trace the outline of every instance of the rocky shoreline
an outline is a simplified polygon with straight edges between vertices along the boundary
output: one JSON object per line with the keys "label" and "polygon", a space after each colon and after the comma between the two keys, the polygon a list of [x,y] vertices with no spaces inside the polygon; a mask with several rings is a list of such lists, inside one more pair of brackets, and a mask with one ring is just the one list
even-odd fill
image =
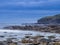
{"label": "rocky shoreline", "polygon": [[6,30],[4,29],[0,29],[0,34],[1,32],[0,37],[0,44],[3,45],[1,44],[8,45],[44,45],[42,44],[48,45],[46,44],[50,45],[54,45],[56,42],[60,45],[60,34],[59,34],[55,33],[57,34],[53,33],[47,33],[43,32],[31,31],[27,31],[19,30],[21,31],[17,30],[13,31],[15,30],[9,30],[9,32],[6,28]]}
{"label": "rocky shoreline", "polygon": [[56,33],[60,33],[60,14],[56,14],[58,15],[44,17],[38,20],[37,19],[37,23],[34,23],[30,24],[32,23],[28,24],[23,24],[23,26],[17,25],[15,25],[3,27],[3,29],[7,29],[20,30],[29,30],[33,31],[31,30],[35,31],[48,32]]}
{"label": "rocky shoreline", "polygon": [[60,25],[42,25],[36,26],[38,25],[35,26],[28,25],[24,26],[8,26],[3,28],[3,29],[7,29],[20,30],[27,30],[36,31],[47,32],[56,33],[60,33]]}

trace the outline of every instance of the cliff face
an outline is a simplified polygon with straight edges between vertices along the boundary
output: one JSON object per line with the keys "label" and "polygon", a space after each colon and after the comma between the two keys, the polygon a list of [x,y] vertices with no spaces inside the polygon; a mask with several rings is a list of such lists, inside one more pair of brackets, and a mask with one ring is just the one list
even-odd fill
{"label": "cliff face", "polygon": [[60,24],[60,14],[58,14],[54,16],[49,16],[42,18],[37,21],[38,24]]}

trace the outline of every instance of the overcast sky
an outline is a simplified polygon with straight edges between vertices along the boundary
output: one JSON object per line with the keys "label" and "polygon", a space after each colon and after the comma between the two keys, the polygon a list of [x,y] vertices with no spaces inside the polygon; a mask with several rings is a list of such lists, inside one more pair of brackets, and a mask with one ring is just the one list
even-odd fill
{"label": "overcast sky", "polygon": [[36,22],[39,18],[47,16],[48,16],[52,15],[50,16],[57,14],[59,14],[60,12],[60,0],[0,0],[0,23],[17,23],[15,24],[24,23],[32,23]]}

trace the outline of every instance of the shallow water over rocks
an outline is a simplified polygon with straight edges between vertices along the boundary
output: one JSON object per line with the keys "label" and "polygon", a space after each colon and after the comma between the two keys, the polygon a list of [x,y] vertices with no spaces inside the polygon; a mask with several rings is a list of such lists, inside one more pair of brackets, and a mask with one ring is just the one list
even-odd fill
{"label": "shallow water over rocks", "polygon": [[12,30],[4,29],[0,29],[0,35],[1,41],[3,39],[4,40],[8,38],[14,38],[21,39],[25,37],[26,35],[35,36],[40,35],[45,36],[46,39],[47,37],[52,35],[56,37],[58,39],[60,39],[60,34],[56,33],[43,32],[33,31],[28,31],[24,30],[26,31],[22,30]]}

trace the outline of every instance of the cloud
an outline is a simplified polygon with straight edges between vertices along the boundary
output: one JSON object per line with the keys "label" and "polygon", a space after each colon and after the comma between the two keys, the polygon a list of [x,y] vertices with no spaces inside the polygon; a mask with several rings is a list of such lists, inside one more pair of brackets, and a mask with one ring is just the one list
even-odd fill
{"label": "cloud", "polygon": [[6,0],[1,2],[0,0],[1,3],[8,5],[8,4],[15,5],[13,4],[21,5],[19,4],[24,5],[26,4],[27,5],[34,4],[34,5],[38,4],[41,5],[39,4],[51,3],[59,2],[60,0]]}
{"label": "cloud", "polygon": [[8,1],[8,0],[4,2],[3,0],[2,4],[0,4],[1,5],[15,5],[20,6],[20,5],[24,6],[35,5],[40,3],[40,1],[38,0],[12,0]]}
{"label": "cloud", "polygon": [[0,1],[0,9],[6,9],[10,10],[8,9],[12,10],[10,9],[15,10],[19,10],[23,9],[24,10],[25,9],[30,10],[28,9],[33,10],[60,10],[60,0],[4,0]]}

